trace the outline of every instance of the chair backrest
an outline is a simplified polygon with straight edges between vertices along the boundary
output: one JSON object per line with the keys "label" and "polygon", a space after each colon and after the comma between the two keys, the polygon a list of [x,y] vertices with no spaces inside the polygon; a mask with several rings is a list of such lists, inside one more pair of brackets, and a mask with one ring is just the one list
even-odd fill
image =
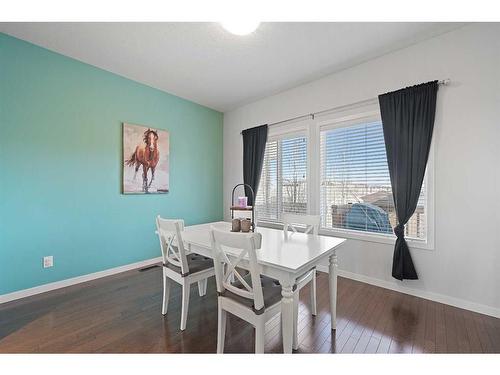
{"label": "chair backrest", "polygon": [[177,219],[163,219],[158,215],[156,219],[157,232],[159,237],[164,265],[168,263],[181,268],[181,274],[189,274],[189,268],[182,238],[182,232],[184,229],[184,221]]}
{"label": "chair backrest", "polygon": [[[227,290],[239,296],[253,301],[255,310],[261,310],[264,306],[262,287],[260,276],[260,272],[257,261],[256,246],[259,241],[256,239],[257,233],[234,233],[218,230],[212,227],[211,230],[211,239],[217,288],[218,294],[223,294]],[[248,268],[251,278],[251,286],[238,271],[237,266],[243,259],[248,261]],[[231,283],[232,276],[234,276],[234,283]]]}
{"label": "chair backrest", "polygon": [[297,228],[296,225],[304,226],[305,228],[304,232],[307,234],[312,233],[310,234],[318,235],[319,231],[320,221],[320,215],[303,215],[287,213],[283,213],[284,229],[286,235],[290,228],[293,232],[297,232]]}

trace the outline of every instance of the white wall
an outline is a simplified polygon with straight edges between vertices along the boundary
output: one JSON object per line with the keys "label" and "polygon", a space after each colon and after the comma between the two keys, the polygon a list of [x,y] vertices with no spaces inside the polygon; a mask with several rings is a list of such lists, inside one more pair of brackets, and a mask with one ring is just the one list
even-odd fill
{"label": "white wall", "polygon": [[412,249],[412,255],[420,280],[399,282],[391,277],[393,245],[351,240],[339,251],[339,267],[345,275],[391,288],[500,317],[500,24],[474,24],[465,27],[284,92],[271,96],[224,114],[224,176],[225,218],[229,218],[229,198],[232,187],[242,181],[242,143],[240,131],[245,128],[376,97],[380,93],[435,79],[451,78],[452,84],[439,89],[434,138],[435,158],[435,250]]}

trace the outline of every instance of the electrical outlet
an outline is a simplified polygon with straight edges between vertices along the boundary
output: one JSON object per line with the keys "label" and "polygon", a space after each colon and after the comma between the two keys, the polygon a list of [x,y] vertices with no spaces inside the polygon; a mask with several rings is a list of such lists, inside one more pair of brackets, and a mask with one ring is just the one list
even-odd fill
{"label": "electrical outlet", "polygon": [[43,259],[43,268],[48,268],[53,267],[53,256],[45,256]]}

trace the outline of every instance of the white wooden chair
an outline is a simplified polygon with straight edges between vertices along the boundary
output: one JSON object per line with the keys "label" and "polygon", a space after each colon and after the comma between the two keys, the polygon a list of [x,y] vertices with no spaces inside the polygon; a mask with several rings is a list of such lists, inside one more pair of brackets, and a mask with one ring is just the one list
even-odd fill
{"label": "white wooden chair", "polygon": [[187,254],[184,245],[182,238],[182,232],[184,229],[184,220],[163,219],[158,215],[156,219],[157,231],[159,237],[163,260],[163,296],[162,315],[167,314],[171,282],[174,281],[181,285],[182,289],[182,304],[180,330],[186,330],[186,325],[188,312],[191,284],[197,282],[198,286],[199,296],[205,296],[207,287],[207,279],[214,275],[213,260],[194,253]]}
{"label": "white wooden chair", "polygon": [[[211,233],[212,249],[214,256],[214,262],[218,296],[218,322],[217,353],[223,353],[225,337],[227,312],[231,313],[252,324],[255,328],[255,353],[264,353],[265,333],[265,323],[276,315],[281,313],[281,286],[273,279],[260,275],[257,259],[256,248],[260,247],[259,233],[237,233],[225,232],[212,228]],[[237,267],[243,260],[246,264],[246,268],[250,271],[247,275],[242,276]],[[231,276],[235,276],[235,282],[231,282]]]}
{"label": "white wooden chair", "polygon": [[[317,316],[316,295],[316,269],[314,268],[300,276],[296,281],[294,291],[294,317],[293,349],[298,350],[298,335],[297,331],[299,298],[299,290],[309,283],[311,283],[310,290],[310,305],[312,316]],[[320,223],[320,215],[302,215],[286,213],[283,213],[284,231],[285,236],[288,236],[289,228],[293,233],[297,233],[297,224],[304,228],[304,233],[318,235]]]}

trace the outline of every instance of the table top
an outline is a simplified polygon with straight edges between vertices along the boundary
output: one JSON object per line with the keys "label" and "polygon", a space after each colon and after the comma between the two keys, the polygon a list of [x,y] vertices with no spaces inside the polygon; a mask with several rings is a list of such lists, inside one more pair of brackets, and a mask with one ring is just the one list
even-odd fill
{"label": "table top", "polygon": [[[258,263],[275,267],[289,271],[296,271],[307,267],[316,265],[319,260],[329,255],[338,247],[346,241],[346,239],[329,236],[289,232],[286,237],[283,230],[262,227],[258,227],[254,230],[262,235],[262,241],[260,249],[257,250]],[[183,234],[183,242],[201,247],[210,249],[211,247],[209,234],[211,227],[222,230],[231,231],[231,223],[225,222],[214,222],[212,223],[200,224],[185,227]]]}

